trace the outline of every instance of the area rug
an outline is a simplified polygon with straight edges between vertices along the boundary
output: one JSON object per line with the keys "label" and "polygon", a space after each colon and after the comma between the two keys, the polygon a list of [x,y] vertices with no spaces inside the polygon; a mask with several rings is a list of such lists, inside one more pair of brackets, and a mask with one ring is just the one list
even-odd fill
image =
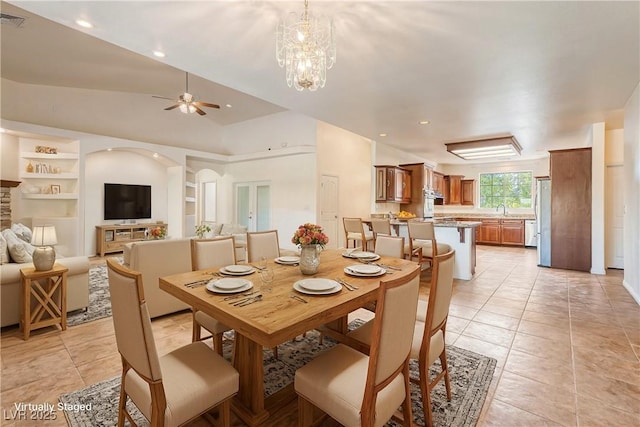
{"label": "area rug", "polygon": [[[475,426],[487,394],[496,364],[496,360],[455,346],[447,346],[447,353],[451,377],[452,400],[448,403],[443,380],[432,390],[432,402],[434,425],[467,427]],[[77,408],[81,405],[91,405],[91,410],[80,411],[64,410],[70,427],[105,427],[115,425],[117,418],[117,405],[119,397],[120,378],[116,377],[61,396],[60,401],[70,408]],[[304,337],[279,345],[279,359],[275,359],[271,349],[264,349],[263,356],[265,367],[265,394],[269,395],[292,382],[297,368],[313,358],[317,354],[335,345],[328,337],[320,346],[317,332],[311,331]],[[412,409],[417,425],[424,425],[424,418],[419,387],[412,383]],[[129,400],[128,407],[138,425],[149,426],[148,422]],[[417,376],[418,370],[417,363],[411,362],[411,374]],[[224,345],[225,358],[230,356],[230,345]],[[432,376],[439,372],[438,362],[431,369]],[[386,427],[395,427],[398,425],[391,420]]]}
{"label": "area rug", "polygon": [[[67,326],[73,326],[111,316],[112,315],[108,282],[107,269],[106,264],[102,264],[91,268],[89,272],[89,306],[84,310],[78,310],[68,314],[67,321]],[[122,262],[122,257],[116,257],[117,261]]]}

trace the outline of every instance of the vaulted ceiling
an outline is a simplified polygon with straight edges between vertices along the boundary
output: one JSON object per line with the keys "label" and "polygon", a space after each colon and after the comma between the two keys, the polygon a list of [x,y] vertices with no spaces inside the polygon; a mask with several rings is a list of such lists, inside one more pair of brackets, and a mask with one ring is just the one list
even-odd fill
{"label": "vaulted ceiling", "polygon": [[[284,72],[275,61],[275,26],[287,11],[302,11],[303,1],[99,1],[14,1],[1,3],[3,13],[27,18],[19,27],[5,22],[1,25],[3,94],[2,111],[3,118],[232,155],[234,149],[210,138],[220,127],[287,110],[303,114],[440,163],[463,162],[445,151],[444,142],[512,133],[523,147],[523,158],[541,157],[549,149],[586,146],[591,123],[604,122],[608,128],[622,128],[623,106],[640,80],[640,2],[526,2],[310,1],[311,11],[334,17],[338,62],[328,73],[326,87],[311,94],[286,87]],[[220,110],[207,110],[207,116],[187,115],[162,110],[172,103],[150,95],[175,97],[184,91],[184,71],[191,72],[190,89],[199,99],[223,105]],[[82,29],[74,23],[80,17],[93,23],[93,29]],[[158,49],[166,53],[164,59],[153,58],[152,51]],[[430,120],[430,125],[419,125],[419,120]]]}

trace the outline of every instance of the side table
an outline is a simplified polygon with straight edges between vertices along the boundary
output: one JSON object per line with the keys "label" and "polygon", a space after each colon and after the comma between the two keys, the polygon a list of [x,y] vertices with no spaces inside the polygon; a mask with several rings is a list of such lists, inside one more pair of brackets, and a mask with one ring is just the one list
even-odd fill
{"label": "side table", "polygon": [[31,330],[47,326],[60,324],[62,330],[66,330],[67,324],[66,295],[68,268],[56,263],[51,270],[43,271],[36,271],[34,267],[21,268],[22,287],[21,322],[25,341],[29,338]]}

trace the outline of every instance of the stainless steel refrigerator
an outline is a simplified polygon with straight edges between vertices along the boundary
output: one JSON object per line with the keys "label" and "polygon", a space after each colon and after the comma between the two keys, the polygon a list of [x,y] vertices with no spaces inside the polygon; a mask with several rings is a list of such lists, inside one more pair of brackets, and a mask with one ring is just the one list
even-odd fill
{"label": "stainless steel refrigerator", "polygon": [[536,216],[538,241],[537,242],[538,266],[551,267],[551,179],[538,179],[535,202],[535,210]]}

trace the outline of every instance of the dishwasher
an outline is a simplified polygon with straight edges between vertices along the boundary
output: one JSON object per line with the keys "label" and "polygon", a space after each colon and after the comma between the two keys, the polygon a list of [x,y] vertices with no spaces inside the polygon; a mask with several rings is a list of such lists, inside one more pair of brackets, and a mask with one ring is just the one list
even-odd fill
{"label": "dishwasher", "polygon": [[535,220],[525,220],[525,247],[537,247],[537,224]]}

